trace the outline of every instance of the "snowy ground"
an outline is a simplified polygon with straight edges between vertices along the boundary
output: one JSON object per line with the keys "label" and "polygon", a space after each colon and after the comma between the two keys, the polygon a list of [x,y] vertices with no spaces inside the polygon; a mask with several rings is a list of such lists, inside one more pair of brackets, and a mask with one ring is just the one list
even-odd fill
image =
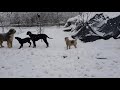
{"label": "snowy ground", "polygon": [[[46,34],[50,37],[55,38],[53,39],[48,39],[49,44],[50,42],[50,46],[49,48],[45,48],[46,46],[44,42],[38,41],[37,43],[37,47],[35,48],[29,47],[28,48],[29,44],[24,44],[24,46],[22,49],[18,49],[20,45],[17,40],[14,39],[13,46],[11,49],[7,48],[6,43],[5,41],[3,44],[5,47],[4,48],[0,48],[0,78],[95,78],[93,77],[102,78],[110,78],[108,77],[115,78],[119,78],[120,76],[120,40],[116,40],[112,39],[106,41],[102,40],[94,41],[96,42],[83,43],[80,41],[78,41],[78,47],[76,50],[73,46],[71,50],[66,50],[66,46],[64,41],[64,37],[66,36],[70,36],[70,33],[61,31],[64,29],[62,27],[58,27],[55,26],[51,27],[45,27],[44,29]],[[35,33],[37,28],[33,27],[35,28],[22,28],[21,32],[20,33],[18,32],[19,28],[16,28],[17,32],[15,35],[23,38],[27,36],[26,33],[29,30]],[[63,57],[66,56],[66,58]]]}

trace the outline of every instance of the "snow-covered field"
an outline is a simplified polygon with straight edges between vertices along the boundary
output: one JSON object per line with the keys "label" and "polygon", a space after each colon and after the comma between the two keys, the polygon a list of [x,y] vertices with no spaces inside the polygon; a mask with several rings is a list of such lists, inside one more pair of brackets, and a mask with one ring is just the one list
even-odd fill
{"label": "snow-covered field", "polygon": [[[120,39],[116,40],[112,39],[106,41],[102,40],[99,40],[94,42],[84,43],[78,40],[78,47],[76,50],[73,46],[70,50],[66,50],[66,46],[65,44],[64,37],[69,36],[70,38],[70,33],[66,32],[63,32],[64,27],[59,27],[54,26],[50,27],[44,27],[44,33],[45,33],[50,37],[55,38],[53,39],[48,39],[50,46],[48,49],[43,41],[41,43],[41,40],[37,42],[37,46],[36,48],[28,47],[30,45],[26,43],[22,49],[18,49],[20,45],[17,40],[14,39],[13,46],[11,49],[7,48],[6,42],[2,43],[5,47],[4,48],[0,48],[0,78],[97,78],[107,78],[111,77],[112,78],[119,78],[120,76]],[[37,33],[35,30],[39,28],[32,27],[30,28],[21,28],[21,33],[19,29],[20,28],[16,28],[17,32],[15,36],[23,37],[21,38],[27,37],[26,33],[28,30],[34,32],[32,33]]]}

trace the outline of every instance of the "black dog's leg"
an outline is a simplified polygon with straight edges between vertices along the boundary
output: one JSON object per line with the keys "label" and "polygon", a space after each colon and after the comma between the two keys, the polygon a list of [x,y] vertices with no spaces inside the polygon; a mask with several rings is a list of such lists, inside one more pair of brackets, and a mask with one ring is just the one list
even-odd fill
{"label": "black dog's leg", "polygon": [[2,45],[3,41],[0,42],[1,48],[5,46]]}
{"label": "black dog's leg", "polygon": [[36,44],[34,40],[33,43],[33,48],[36,48]]}
{"label": "black dog's leg", "polygon": [[31,42],[29,41],[28,43],[30,44],[29,47],[31,46]]}
{"label": "black dog's leg", "polygon": [[23,45],[22,43],[21,46],[19,48],[20,50],[23,46]]}
{"label": "black dog's leg", "polygon": [[48,43],[47,39],[43,39],[44,43],[45,42],[47,46],[46,48],[49,47],[49,43]]}

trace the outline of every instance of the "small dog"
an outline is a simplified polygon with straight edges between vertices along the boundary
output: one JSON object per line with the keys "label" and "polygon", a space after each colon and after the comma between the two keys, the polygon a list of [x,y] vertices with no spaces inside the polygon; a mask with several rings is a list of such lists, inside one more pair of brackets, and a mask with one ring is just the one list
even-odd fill
{"label": "small dog", "polygon": [[15,29],[11,29],[6,33],[0,33],[0,46],[3,47],[5,47],[1,44],[5,41],[7,41],[7,44],[8,48],[12,48],[13,39],[14,35],[16,32],[16,30]]}
{"label": "small dog", "polygon": [[48,44],[47,38],[52,39],[54,39],[49,37],[45,34],[33,34],[29,31],[25,34],[29,35],[29,36],[33,43],[33,48],[37,47],[36,46],[36,41],[41,40],[39,39],[44,39],[42,40],[46,43],[47,47],[45,48],[49,47],[49,42]]}
{"label": "small dog", "polygon": [[71,46],[75,46],[73,47],[77,48],[76,44],[77,46],[77,39],[73,40],[69,40],[69,38],[67,37],[65,37],[65,39],[66,45],[68,50],[69,47],[69,50]]}
{"label": "small dog", "polygon": [[19,37],[15,37],[16,40],[18,40],[18,42],[22,45],[18,48],[21,49],[22,48],[24,43],[29,43],[30,44],[29,47],[31,46],[30,38],[28,37],[22,39]]}

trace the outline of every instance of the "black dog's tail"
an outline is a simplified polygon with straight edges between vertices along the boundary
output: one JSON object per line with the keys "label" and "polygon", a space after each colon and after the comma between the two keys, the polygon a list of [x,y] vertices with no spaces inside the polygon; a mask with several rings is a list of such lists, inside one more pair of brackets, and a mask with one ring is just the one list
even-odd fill
{"label": "black dog's tail", "polygon": [[51,38],[47,36],[47,38],[52,39],[54,38]]}

